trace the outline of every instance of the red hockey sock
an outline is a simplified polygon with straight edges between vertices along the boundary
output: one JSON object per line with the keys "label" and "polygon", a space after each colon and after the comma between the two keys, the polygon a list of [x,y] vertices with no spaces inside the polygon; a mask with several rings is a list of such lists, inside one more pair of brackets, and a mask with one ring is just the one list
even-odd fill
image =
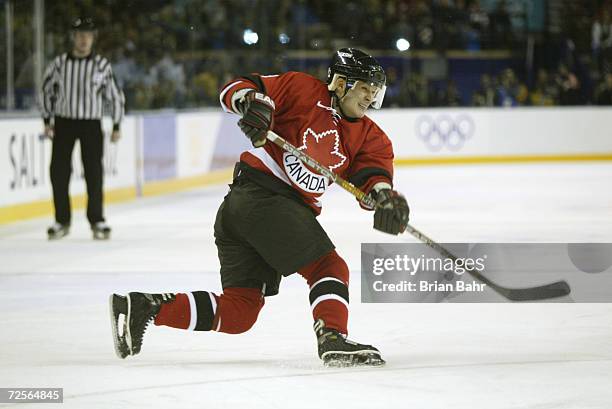
{"label": "red hockey sock", "polygon": [[245,332],[251,328],[257,319],[259,313],[265,302],[261,289],[252,288],[232,287],[224,289],[224,293],[219,297],[217,313],[213,322],[213,329],[220,332],[232,334],[237,334]]}
{"label": "red hockey sock", "polygon": [[348,267],[344,261],[334,250],[307,266],[298,271],[306,279],[310,289],[309,297],[314,320],[323,319],[326,327],[335,329],[343,334],[347,334],[348,309],[349,297],[348,288],[349,274]]}
{"label": "red hockey sock", "polygon": [[319,302],[313,309],[312,314],[315,321],[317,321],[320,317],[325,323],[325,327],[335,329],[344,335],[348,334],[347,326],[348,316],[348,309],[346,305],[339,301],[330,299]]}
{"label": "red hockey sock", "polygon": [[162,325],[182,329],[188,329],[190,324],[191,314],[189,300],[187,295],[183,293],[179,293],[171,303],[163,303],[159,312],[155,317],[154,324],[159,326]]}

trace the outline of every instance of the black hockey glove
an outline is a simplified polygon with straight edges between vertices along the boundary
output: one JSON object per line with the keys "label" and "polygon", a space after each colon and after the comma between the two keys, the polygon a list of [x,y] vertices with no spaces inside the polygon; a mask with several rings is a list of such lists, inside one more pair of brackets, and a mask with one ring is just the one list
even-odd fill
{"label": "black hockey glove", "polygon": [[375,195],[377,205],[374,216],[374,228],[383,232],[396,235],[405,231],[409,218],[409,207],[404,196],[396,191],[389,189],[384,189],[377,192]]}
{"label": "black hockey glove", "polygon": [[274,113],[275,107],[274,103],[270,97],[262,93],[255,91],[249,91],[236,105],[242,115],[242,119],[238,123],[242,131],[251,141],[254,147],[262,147],[267,141],[266,136],[268,131],[273,127],[274,121]]}

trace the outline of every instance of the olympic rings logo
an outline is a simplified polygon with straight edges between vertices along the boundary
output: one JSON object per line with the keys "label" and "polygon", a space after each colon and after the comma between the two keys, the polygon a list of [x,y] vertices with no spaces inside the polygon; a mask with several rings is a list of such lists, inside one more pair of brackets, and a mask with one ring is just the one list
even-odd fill
{"label": "olympic rings logo", "polygon": [[434,119],[431,115],[422,115],[418,117],[415,123],[415,129],[417,137],[422,140],[430,150],[435,152],[439,151],[446,146],[449,150],[454,151],[461,149],[467,140],[474,136],[475,124],[473,120],[469,115],[463,114],[457,115],[454,119],[448,114],[441,114]]}

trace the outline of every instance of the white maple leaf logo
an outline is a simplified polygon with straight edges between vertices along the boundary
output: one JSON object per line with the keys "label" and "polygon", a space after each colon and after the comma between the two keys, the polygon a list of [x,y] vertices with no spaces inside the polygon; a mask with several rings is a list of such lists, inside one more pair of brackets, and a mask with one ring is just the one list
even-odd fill
{"label": "white maple leaf logo", "polygon": [[[338,130],[328,130],[321,133],[316,133],[310,127],[303,133],[302,145],[298,147],[299,150],[303,150],[322,164],[326,166],[331,170],[335,169],[345,164],[347,157],[340,152],[340,144]],[[313,139],[317,146],[313,146],[312,142],[308,143]],[[311,138],[308,138],[310,134]]]}

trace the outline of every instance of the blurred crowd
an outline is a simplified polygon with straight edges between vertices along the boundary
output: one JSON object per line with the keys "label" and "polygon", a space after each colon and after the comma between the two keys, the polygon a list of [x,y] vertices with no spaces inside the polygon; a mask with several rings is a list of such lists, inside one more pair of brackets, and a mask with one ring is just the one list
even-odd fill
{"label": "blurred crowd", "polygon": [[[385,106],[395,107],[462,106],[494,106],[610,104],[612,61],[612,0],[410,0],[105,0],[69,0],[60,2],[46,2],[45,11],[46,60],[69,47],[68,29],[72,17],[85,14],[92,15],[100,27],[96,45],[98,51],[111,57],[116,77],[126,95],[128,110],[216,106],[220,86],[235,75],[246,72],[276,73],[292,69],[306,71],[322,79],[326,77],[326,62],[322,57],[343,46],[361,47],[387,60],[388,89]],[[432,75],[427,64],[405,64],[409,59],[446,58],[451,50],[479,56],[483,62],[469,73],[455,70],[450,59],[443,75]],[[27,95],[17,104],[26,109],[33,104],[31,77],[31,49],[17,46],[15,53],[17,80],[16,91]],[[15,43],[32,44],[31,0],[15,2]],[[397,39],[409,40],[410,48],[402,52]],[[535,51],[535,59],[525,62],[530,47]],[[506,57],[498,57],[501,49]]]}
{"label": "blurred crowd", "polygon": [[[449,107],[464,106],[487,107],[548,106],[571,106],[588,104],[601,105],[612,105],[612,73],[607,73],[602,80],[595,88],[592,97],[586,96],[576,75],[561,63],[556,71],[550,71],[543,69],[538,70],[537,78],[532,86],[528,86],[525,82],[519,79],[513,69],[509,68],[503,70],[496,75],[486,73],[481,75],[479,87],[470,93],[461,92],[454,80],[438,81],[431,81],[421,74],[410,75],[398,82],[391,83],[387,91],[385,99],[385,107]],[[391,72],[393,78],[395,72],[393,68]]]}
{"label": "blurred crowd", "polygon": [[[515,39],[524,35],[528,24],[530,6],[523,0],[175,0],[171,2],[159,0],[128,0],[124,1],[108,1],[107,13],[96,12],[113,26],[113,30],[123,31],[129,39],[140,46],[155,47],[166,45],[178,51],[187,51],[195,48],[225,50],[245,47],[244,33],[247,28],[259,34],[257,47],[271,49],[329,49],[338,38],[352,40],[369,49],[394,49],[398,38],[409,39],[413,49],[497,49],[511,47]],[[70,7],[68,2],[53,6],[62,11]]]}
{"label": "blurred crowd", "polygon": [[[97,19],[109,22],[113,33],[121,32],[120,36],[99,39],[100,48],[113,50],[115,73],[126,94],[128,106],[133,109],[198,106],[215,104],[219,87],[234,75],[247,71],[280,72],[289,69],[287,53],[298,50],[328,51],[350,44],[374,50],[395,50],[397,38],[409,39],[411,50],[435,50],[458,49],[469,50],[509,48],[513,45],[521,26],[513,26],[511,9],[518,15],[523,16],[503,0],[474,0],[360,0],[264,0],[176,0],[171,4],[155,0],[147,1],[131,0],[117,7],[110,5],[105,16],[100,10]],[[53,12],[56,22],[69,14],[65,5],[58,4]],[[324,79],[327,67],[310,69],[310,63],[300,68]],[[257,34],[257,43],[245,44],[245,32],[248,28]],[[395,100],[404,105],[411,97],[402,95]],[[410,77],[400,72],[394,79],[399,81]],[[125,13],[127,8],[141,13]],[[405,87],[401,86],[399,92],[404,93]]]}

